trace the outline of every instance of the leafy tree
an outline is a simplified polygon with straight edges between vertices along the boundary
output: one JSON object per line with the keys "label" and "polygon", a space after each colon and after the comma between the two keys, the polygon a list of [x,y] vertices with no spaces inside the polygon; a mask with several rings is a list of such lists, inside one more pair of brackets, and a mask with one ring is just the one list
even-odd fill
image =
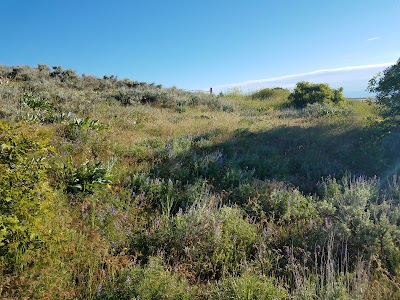
{"label": "leafy tree", "polygon": [[369,81],[368,91],[376,94],[377,103],[383,106],[385,116],[400,116],[400,58],[396,64],[392,66],[385,69],[383,73],[379,73],[375,76]]}
{"label": "leafy tree", "polygon": [[289,99],[295,106],[299,107],[303,107],[307,105],[307,104],[328,102],[341,103],[346,100],[342,94],[344,88],[334,89],[330,88],[328,84],[316,84],[304,81],[300,81],[302,82],[297,83],[294,92],[290,94]]}

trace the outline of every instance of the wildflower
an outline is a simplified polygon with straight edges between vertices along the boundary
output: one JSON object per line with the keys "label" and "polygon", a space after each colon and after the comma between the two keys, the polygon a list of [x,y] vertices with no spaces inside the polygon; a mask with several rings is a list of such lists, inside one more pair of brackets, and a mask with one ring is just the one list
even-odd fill
{"label": "wildflower", "polygon": [[155,227],[158,228],[159,228],[161,220],[158,218],[157,219],[155,223]]}
{"label": "wildflower", "polygon": [[103,223],[105,218],[103,214],[102,215],[100,212],[99,217],[100,222],[102,222]]}
{"label": "wildflower", "polygon": [[237,239],[237,235],[235,234],[233,237],[233,242],[236,243]]}
{"label": "wildflower", "polygon": [[183,211],[181,207],[179,207],[179,209],[177,213],[177,216],[181,216],[183,213]]}
{"label": "wildflower", "polygon": [[100,295],[102,291],[102,286],[100,283],[97,288],[97,296],[101,296]]}
{"label": "wildflower", "polygon": [[270,227],[267,227],[266,231],[265,229],[265,236],[267,237],[271,235],[271,231],[272,231]]}
{"label": "wildflower", "polygon": [[173,156],[173,148],[171,144],[167,144],[166,143],[165,148],[168,152],[170,158],[171,157]]}

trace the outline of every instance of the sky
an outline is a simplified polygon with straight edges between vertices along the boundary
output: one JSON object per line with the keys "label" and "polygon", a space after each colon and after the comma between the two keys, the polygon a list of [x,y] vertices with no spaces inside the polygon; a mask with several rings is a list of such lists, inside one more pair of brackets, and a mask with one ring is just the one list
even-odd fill
{"label": "sky", "polygon": [[0,25],[1,31],[0,64],[9,66],[22,65],[36,66],[40,63],[74,70],[79,74],[88,74],[96,76],[113,75],[124,78],[192,90],[208,90],[211,86],[216,93],[238,87],[245,91],[277,86],[293,88],[296,82],[303,80],[330,84],[333,88],[344,87],[344,94],[349,97],[365,97],[369,78],[400,59],[400,0],[278,0],[270,1],[204,0],[200,1],[160,0],[132,1],[124,0],[72,0],[66,1],[44,0],[0,0]]}

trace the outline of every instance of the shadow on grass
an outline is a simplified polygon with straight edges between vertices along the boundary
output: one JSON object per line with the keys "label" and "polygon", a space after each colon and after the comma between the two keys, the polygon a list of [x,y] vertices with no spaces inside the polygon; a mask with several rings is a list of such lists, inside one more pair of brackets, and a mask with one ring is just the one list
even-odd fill
{"label": "shadow on grass", "polygon": [[220,149],[225,156],[227,161],[234,161],[241,169],[254,170],[254,176],[261,180],[285,180],[307,191],[311,191],[315,185],[322,177],[331,176],[341,176],[346,172],[350,172],[354,175],[364,175],[371,176],[378,175],[386,168],[384,156],[379,142],[374,136],[374,129],[346,128],[335,125],[320,125],[316,127],[303,128],[299,126],[274,128],[268,131],[257,133],[251,133],[245,129],[236,131],[235,135],[229,140],[213,147],[215,149]]}
{"label": "shadow on grass", "polygon": [[306,128],[298,126],[275,128],[267,131],[254,133],[245,128],[236,130],[234,134],[227,140],[221,143],[210,146],[199,146],[195,141],[207,139],[207,135],[193,140],[190,150],[177,155],[171,153],[169,159],[154,167],[151,173],[162,178],[180,182],[183,184],[192,183],[198,180],[205,180],[218,191],[229,190],[243,182],[255,179],[263,181],[267,180],[286,181],[308,193],[314,192],[316,183],[326,176],[340,177],[347,172],[357,176],[365,175],[370,176],[380,175],[388,168],[389,158],[385,158],[380,141],[375,137],[377,133],[375,128],[364,129],[353,127],[347,127],[341,124],[337,125],[322,125]]}

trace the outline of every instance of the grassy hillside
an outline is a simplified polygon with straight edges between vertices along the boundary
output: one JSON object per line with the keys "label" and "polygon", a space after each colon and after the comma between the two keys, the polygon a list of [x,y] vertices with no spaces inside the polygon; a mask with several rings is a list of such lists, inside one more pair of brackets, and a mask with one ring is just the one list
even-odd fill
{"label": "grassy hillside", "polygon": [[221,96],[190,92],[108,76],[101,79],[91,76],[78,76],[74,71],[40,65],[36,68],[0,66],[0,210],[0,294],[2,298],[68,299],[399,299],[400,233],[400,182],[397,174],[400,133],[380,119],[377,104],[351,100],[339,105],[316,103],[295,109],[288,100],[289,91],[282,89],[265,90],[244,96],[236,91]]}

